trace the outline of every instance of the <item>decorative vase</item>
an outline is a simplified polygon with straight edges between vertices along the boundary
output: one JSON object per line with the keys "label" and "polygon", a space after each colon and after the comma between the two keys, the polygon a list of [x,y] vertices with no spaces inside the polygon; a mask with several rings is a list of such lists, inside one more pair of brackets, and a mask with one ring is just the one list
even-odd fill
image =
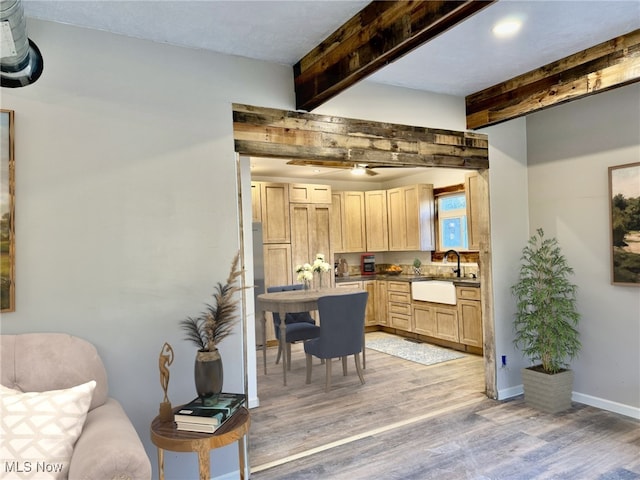
{"label": "decorative vase", "polygon": [[223,366],[221,357],[218,350],[214,349],[213,351],[198,351],[196,356],[194,368],[194,375],[197,393],[205,405],[208,403],[214,403],[222,390],[223,382]]}
{"label": "decorative vase", "polygon": [[318,288],[321,289],[323,288],[323,272],[318,272]]}
{"label": "decorative vase", "polygon": [[307,279],[303,279],[303,289],[305,290],[309,290],[310,288],[310,281]]}
{"label": "decorative vase", "polygon": [[574,375],[572,370],[564,370],[555,374],[549,374],[534,367],[530,367],[521,369],[525,401],[526,404],[541,411],[554,414],[567,410],[572,407],[572,393],[573,379]]}

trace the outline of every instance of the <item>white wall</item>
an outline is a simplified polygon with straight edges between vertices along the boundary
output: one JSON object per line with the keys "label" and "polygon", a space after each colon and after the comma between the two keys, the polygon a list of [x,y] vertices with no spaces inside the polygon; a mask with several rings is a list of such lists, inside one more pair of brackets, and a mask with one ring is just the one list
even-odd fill
{"label": "white wall", "polygon": [[[164,341],[175,349],[168,394],[174,406],[196,397],[193,379],[195,347],[185,341],[178,321],[201,312],[210,300],[214,284],[227,278],[231,260],[239,246],[236,167],[232,131],[232,101],[290,109],[294,100],[291,68],[163,45],[39,21],[29,21],[28,32],[44,54],[45,71],[37,83],[21,89],[1,89],[1,108],[15,110],[16,134],[16,313],[2,314],[2,333],[57,331],[82,336],[95,344],[105,362],[110,381],[110,393],[120,400],[142,439],[156,471],[156,453],[147,431],[162,399],[157,360]],[[226,390],[236,391],[243,388],[241,325],[221,344]],[[166,452],[167,479],[197,478],[196,456]],[[237,447],[233,445],[211,454],[216,475],[237,470]]]}
{"label": "white wall", "polygon": [[580,356],[571,364],[575,372],[574,398],[581,402],[603,407],[640,418],[640,288],[629,286],[612,286],[610,275],[610,251],[608,167],[640,161],[640,84],[634,84],[535,114],[527,119],[529,186],[530,231],[542,226],[546,236],[556,236],[575,274],[571,280],[578,286],[578,308],[582,316],[579,328],[583,346]]}

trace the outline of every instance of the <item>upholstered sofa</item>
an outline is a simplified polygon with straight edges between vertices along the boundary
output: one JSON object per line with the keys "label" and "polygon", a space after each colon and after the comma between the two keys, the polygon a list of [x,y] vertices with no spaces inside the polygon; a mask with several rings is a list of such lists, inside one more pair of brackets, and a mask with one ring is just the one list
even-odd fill
{"label": "upholstered sofa", "polygon": [[[16,335],[0,335],[0,397],[2,401],[2,453],[3,471],[10,478],[60,478],[98,480],[151,479],[151,464],[139,437],[120,403],[109,396],[106,370],[94,345],[80,338],[60,333],[31,333]],[[62,408],[61,419],[53,419],[64,430],[64,422],[74,418],[63,411],[74,406],[75,400],[86,413],[80,412],[78,424],[84,420],[81,430],[76,428],[78,436],[68,447],[70,459],[55,451],[49,459],[43,450],[58,448],[55,436],[48,446],[38,444],[39,439],[32,439],[31,449],[21,445],[23,432],[18,431],[20,423],[25,424],[30,436],[39,435],[35,421],[19,417],[21,408],[16,408],[16,404],[30,402],[30,416],[34,419],[44,414],[51,415],[48,409]],[[69,400],[60,396],[61,392],[76,396]],[[54,473],[58,467],[63,470],[59,476]],[[17,421],[9,421],[15,416]]]}

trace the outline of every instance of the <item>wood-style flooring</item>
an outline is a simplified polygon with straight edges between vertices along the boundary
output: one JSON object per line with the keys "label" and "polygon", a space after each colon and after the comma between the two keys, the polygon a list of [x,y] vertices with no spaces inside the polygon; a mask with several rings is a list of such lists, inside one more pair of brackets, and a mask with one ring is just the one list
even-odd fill
{"label": "wood-style flooring", "polygon": [[249,456],[252,480],[292,479],[353,480],[503,479],[614,480],[640,479],[640,422],[624,416],[575,403],[569,411],[555,415],[545,414],[527,407],[521,397],[500,403],[484,396],[483,361],[479,356],[471,356],[431,366],[425,366],[368,349],[364,385],[360,385],[352,357],[348,363],[348,376],[343,376],[340,361],[333,364],[332,391],[324,392],[325,367],[315,358],[312,383],[305,386],[305,360],[302,345],[294,345],[287,387],[283,387],[281,365],[275,365],[276,348],[268,349],[268,375],[264,376],[259,353],[258,376],[259,407],[251,410],[252,422],[249,438]]}

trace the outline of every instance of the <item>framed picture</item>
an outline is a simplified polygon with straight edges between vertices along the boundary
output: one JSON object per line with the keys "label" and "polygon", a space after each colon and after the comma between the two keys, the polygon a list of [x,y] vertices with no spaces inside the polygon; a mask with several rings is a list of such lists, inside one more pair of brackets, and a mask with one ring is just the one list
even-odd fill
{"label": "framed picture", "polygon": [[640,286],[640,162],[623,165],[609,167],[610,228],[611,236],[611,244],[612,284],[617,285],[623,285]]}
{"label": "framed picture", "polygon": [[0,312],[10,312],[15,310],[15,237],[14,233],[15,193],[14,138],[14,112],[10,110],[0,110]]}

